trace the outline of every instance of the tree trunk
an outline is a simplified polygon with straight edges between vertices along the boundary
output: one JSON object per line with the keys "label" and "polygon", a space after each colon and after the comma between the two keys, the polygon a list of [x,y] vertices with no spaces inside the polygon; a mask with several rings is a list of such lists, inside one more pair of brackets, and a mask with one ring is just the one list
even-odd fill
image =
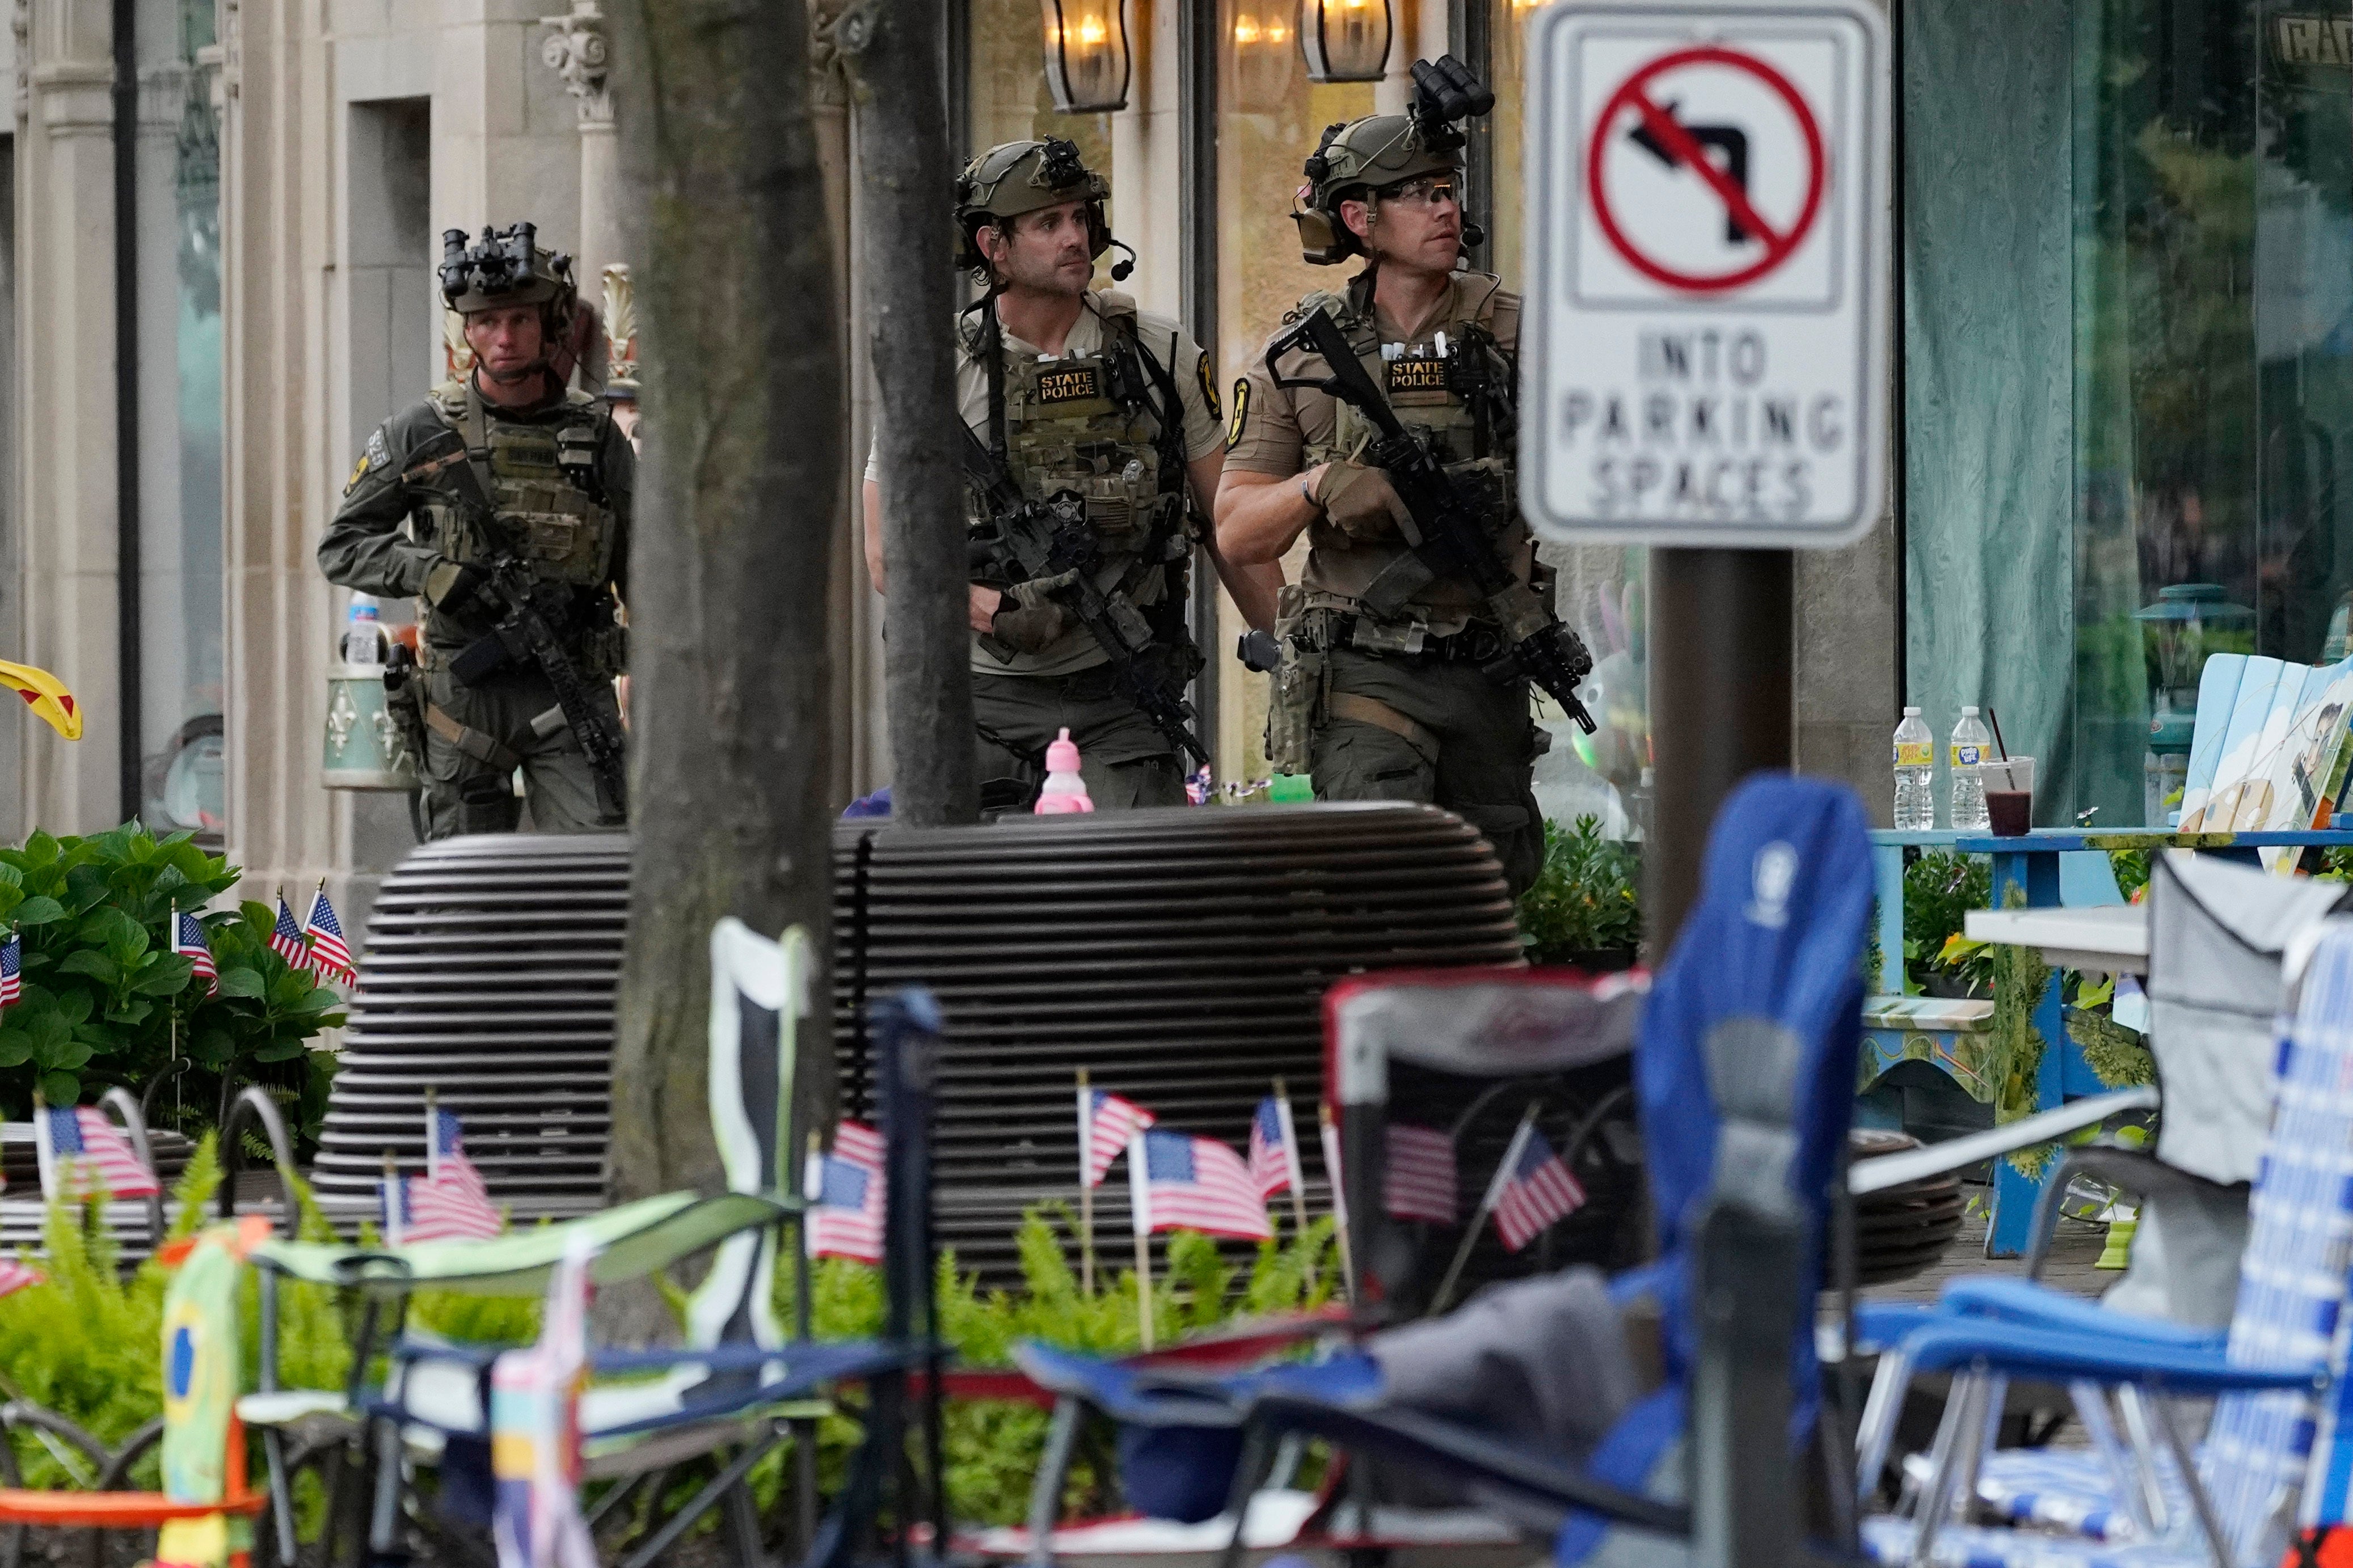
{"label": "tree trunk", "polygon": [[[617,0],[612,82],[637,258],[646,423],[631,563],[633,891],[614,1068],[613,1184],[619,1199],[722,1182],[705,1096],[710,928],[730,913],[771,936],[798,922],[828,954],[830,771],[829,569],[841,515],[840,365],[826,199],[809,110],[808,12],[794,0]],[[797,1103],[829,1115],[833,1067],[826,984],[799,1039]]]}
{"label": "tree trunk", "polygon": [[834,32],[852,82],[862,181],[860,221],[874,370],[886,581],[885,668],[894,821],[918,826],[972,822],[977,806],[967,609],[968,570],[962,515],[962,425],[955,396],[953,182],[942,88],[941,35],[936,0],[864,0],[847,10]]}

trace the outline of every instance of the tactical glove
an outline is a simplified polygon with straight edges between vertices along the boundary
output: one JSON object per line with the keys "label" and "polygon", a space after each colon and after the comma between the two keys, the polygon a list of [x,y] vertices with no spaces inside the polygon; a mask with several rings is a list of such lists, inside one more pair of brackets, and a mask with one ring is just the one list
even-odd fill
{"label": "tactical glove", "polygon": [[1071,623],[1069,615],[1050,595],[1074,585],[1077,574],[1074,570],[1050,577],[1024,581],[1008,588],[992,623],[992,635],[1018,652],[1040,652],[1066,634]]}
{"label": "tactical glove", "polygon": [[1411,517],[1384,470],[1338,459],[1327,464],[1315,488],[1315,499],[1331,522],[1353,539],[1367,542],[1397,537]]}
{"label": "tactical glove", "polygon": [[478,600],[488,579],[486,574],[471,565],[443,560],[430,569],[424,585],[424,595],[435,609],[454,613],[478,608]]}

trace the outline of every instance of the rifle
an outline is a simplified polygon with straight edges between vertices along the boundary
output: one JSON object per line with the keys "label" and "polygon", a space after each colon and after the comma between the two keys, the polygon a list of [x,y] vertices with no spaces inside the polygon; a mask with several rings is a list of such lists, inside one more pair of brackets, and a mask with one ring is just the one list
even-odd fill
{"label": "rifle", "polygon": [[1166,738],[1199,764],[1209,761],[1208,751],[1190,727],[1196,712],[1181,693],[1204,661],[1187,638],[1172,643],[1156,639],[1140,610],[1124,591],[1103,592],[1094,581],[1101,553],[1080,497],[1067,491],[1041,502],[1025,497],[1005,466],[967,426],[964,453],[965,474],[978,489],[998,532],[995,542],[975,542],[976,552],[986,552],[990,564],[1010,563],[1019,574],[1005,574],[1006,584],[1050,577],[1067,577],[1069,585],[1049,595],[1088,629],[1109,658],[1115,689],[1130,699]]}
{"label": "rifle", "polygon": [[[1264,363],[1275,386],[1319,390],[1355,405],[1379,433],[1367,452],[1373,464],[1384,469],[1412,521],[1403,531],[1410,549],[1379,573],[1359,598],[1376,616],[1393,616],[1424,586],[1440,577],[1461,577],[1473,584],[1502,627],[1507,652],[1482,668],[1491,679],[1530,679],[1554,698],[1586,733],[1595,732],[1596,723],[1575,692],[1593,664],[1584,642],[1498,556],[1482,525],[1482,506],[1448,474],[1430,448],[1401,424],[1331,314],[1318,308],[1269,344]],[[1278,355],[1303,344],[1322,359],[1330,374],[1324,378],[1282,376],[1274,364]]]}
{"label": "rifle", "polygon": [[599,790],[616,815],[627,816],[626,768],[623,739],[595,700],[554,627],[573,618],[572,589],[540,578],[512,553],[501,552],[482,563],[489,576],[481,597],[495,604],[501,616],[493,627],[462,649],[450,663],[453,675],[464,684],[476,685],[512,664],[538,668],[554,689],[560,712],[587,754]]}

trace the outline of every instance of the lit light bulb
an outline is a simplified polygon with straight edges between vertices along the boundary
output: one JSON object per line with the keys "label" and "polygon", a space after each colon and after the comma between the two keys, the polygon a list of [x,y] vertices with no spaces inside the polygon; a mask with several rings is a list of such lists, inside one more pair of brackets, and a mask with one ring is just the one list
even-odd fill
{"label": "lit light bulb", "polygon": [[1100,19],[1090,16],[1080,24],[1078,37],[1081,44],[1086,46],[1096,46],[1102,44],[1106,37],[1106,30]]}

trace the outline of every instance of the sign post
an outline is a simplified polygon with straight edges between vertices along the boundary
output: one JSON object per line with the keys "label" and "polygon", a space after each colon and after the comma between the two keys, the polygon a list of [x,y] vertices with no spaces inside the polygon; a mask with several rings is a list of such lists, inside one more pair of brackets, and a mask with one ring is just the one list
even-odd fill
{"label": "sign post", "polygon": [[1656,778],[1648,895],[1651,940],[1662,952],[1695,892],[1705,833],[1718,802],[1747,772],[1791,766],[1793,550],[1852,544],[1878,521],[1886,488],[1890,109],[1886,26],[1872,0],[1706,0],[1690,5],[1569,0],[1541,12],[1532,26],[1527,124],[1529,288],[1523,337],[1521,510],[1538,536],[1560,542],[1641,544],[1651,549],[1651,719]]}

